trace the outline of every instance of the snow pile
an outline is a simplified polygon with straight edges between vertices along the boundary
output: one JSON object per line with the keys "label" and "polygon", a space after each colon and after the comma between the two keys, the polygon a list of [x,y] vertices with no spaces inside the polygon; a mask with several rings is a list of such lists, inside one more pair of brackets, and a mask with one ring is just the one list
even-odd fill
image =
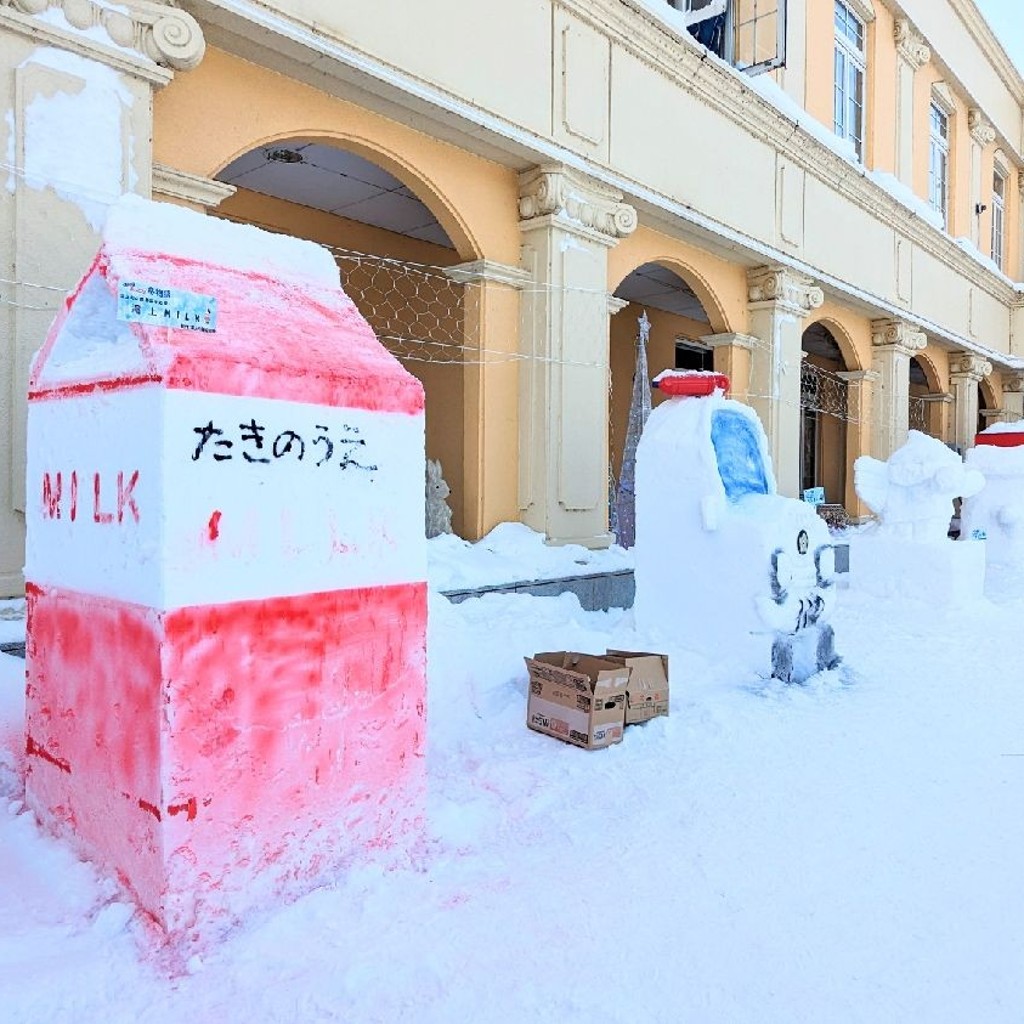
{"label": "snow pile", "polygon": [[[151,949],[146,926],[109,882],[38,831],[13,788],[0,806],[0,959],[5,1024],[90,1020],[112,1024],[202,1022],[292,1024],[295,1020],[448,1024],[452,1021],[753,1022],[920,1020],[1016,1024],[1024,997],[1024,891],[1016,853],[1024,844],[1021,803],[1024,697],[1016,672],[997,670],[1016,663],[1022,603],[968,605],[953,618],[868,598],[850,590],[836,614],[854,676],[844,685],[831,674],[807,687],[778,687],[741,671],[727,650],[710,660],[668,643],[673,690],[672,715],[627,730],[623,743],[595,755],[527,730],[525,654],[565,647],[590,651],[647,645],[625,612],[583,613],[575,599],[498,595],[453,606],[436,598],[429,609],[429,847],[415,870],[351,869],[288,908],[248,922],[217,951],[169,980]],[[594,963],[608,963],[608,950],[657,950],[646,962],[641,984],[594,984]],[[9,735],[20,734],[23,662],[0,655],[0,711]],[[730,595],[717,587],[706,598],[727,606]]]}
{"label": "snow pile", "polygon": [[469,542],[449,533],[429,539],[427,546],[428,578],[431,589],[438,591],[453,591],[499,584],[551,579],[632,569],[632,554],[617,545],[601,550],[591,550],[579,545],[548,545],[543,535],[520,523],[507,522],[499,524],[477,543]]}

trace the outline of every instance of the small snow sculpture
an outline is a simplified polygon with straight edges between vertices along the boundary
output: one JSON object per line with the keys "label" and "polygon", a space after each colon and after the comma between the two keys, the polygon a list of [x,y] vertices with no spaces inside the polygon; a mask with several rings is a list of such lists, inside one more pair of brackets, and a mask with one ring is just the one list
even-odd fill
{"label": "small snow sculpture", "polygon": [[431,538],[444,534],[452,534],[452,511],[446,500],[450,494],[450,489],[443,477],[440,461],[428,459],[426,465],[426,495],[425,518],[426,538]]}
{"label": "small snow sculpture", "polygon": [[987,483],[981,492],[965,500],[961,512],[961,537],[985,536],[988,565],[1024,568],[1024,429],[1024,423],[996,424],[977,435],[977,444],[966,453],[966,464],[983,475]]}
{"label": "small snow sculpture", "polygon": [[906,443],[885,462],[863,455],[855,461],[855,487],[858,495],[880,519],[879,534],[917,542],[942,541],[947,538],[953,499],[970,497],[979,492],[986,482],[980,473],[965,466],[960,456],[940,441],[919,431],[911,430]]}

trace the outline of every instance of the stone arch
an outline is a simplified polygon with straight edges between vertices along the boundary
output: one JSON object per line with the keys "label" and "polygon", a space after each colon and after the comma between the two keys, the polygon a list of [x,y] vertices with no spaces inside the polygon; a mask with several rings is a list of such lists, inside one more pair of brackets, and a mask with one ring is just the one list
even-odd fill
{"label": "stone arch", "polygon": [[930,394],[942,394],[946,389],[942,388],[941,377],[933,357],[926,349],[916,353],[911,359],[911,363],[917,363],[925,377]]}
{"label": "stone arch", "polygon": [[809,330],[817,325],[823,326],[828,332],[838,347],[847,371],[861,371],[864,367],[852,335],[848,328],[836,317],[829,315],[825,315],[808,319],[804,326],[804,335]]}
{"label": "stone arch", "polygon": [[1002,391],[994,386],[993,375],[990,374],[982,379],[979,383],[979,393],[980,397],[983,401],[983,408],[992,411],[996,411],[1002,409]]}
{"label": "stone arch", "polygon": [[[244,152],[290,139],[300,139],[350,150],[378,164],[410,189],[442,224],[462,262],[481,259],[517,266],[521,242],[518,215],[518,177],[516,171],[464,150],[350,101],[213,48],[190,74],[178,76],[154,97],[153,161],[181,172],[211,178]],[[216,125],[216,131],[196,131],[196,124]]]}
{"label": "stone arch", "polygon": [[429,174],[423,171],[416,161],[401,151],[388,146],[369,136],[352,132],[318,130],[314,131],[281,131],[254,139],[244,147],[224,156],[213,170],[211,177],[215,177],[235,160],[256,150],[274,148],[287,143],[317,143],[352,152],[378,166],[403,183],[433,214],[446,232],[461,260],[470,261],[484,258],[484,248],[473,227],[448,192]]}
{"label": "stone arch", "polygon": [[664,268],[680,279],[699,301],[706,315],[709,325],[708,334],[724,334],[736,329],[730,325],[729,318],[724,305],[719,298],[715,287],[710,279],[695,266],[674,256],[650,254],[646,258],[624,273],[620,272],[618,281],[613,283],[612,294],[616,293],[626,279],[645,266],[656,265]]}

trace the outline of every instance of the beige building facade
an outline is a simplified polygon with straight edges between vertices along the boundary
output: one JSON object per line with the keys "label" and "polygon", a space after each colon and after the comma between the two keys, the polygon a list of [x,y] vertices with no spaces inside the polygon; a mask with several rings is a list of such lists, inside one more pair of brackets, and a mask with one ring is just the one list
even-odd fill
{"label": "beige building facade", "polygon": [[25,391],[29,362],[56,310],[92,255],[107,206],[126,191],[322,242],[335,252],[346,288],[387,346],[426,384],[428,456],[442,460],[458,534],[475,539],[503,520],[522,520],[558,543],[609,544],[609,493],[621,460],[640,314],[649,315],[649,370],[701,365],[729,373],[733,394],[755,407],[769,434],[781,491],[823,486],[828,500],[859,516],[851,463],[861,453],[886,458],[915,426],[963,449],[984,423],[1024,416],[1023,80],[970,0],[793,0],[775,5],[736,0],[528,0],[483,4],[414,0],[340,4],[331,0],[184,0],[176,4],[127,0],[0,0],[0,53],[7,187],[0,195],[2,276],[0,389],[0,594],[20,593],[25,504],[42,498],[25,490]]}

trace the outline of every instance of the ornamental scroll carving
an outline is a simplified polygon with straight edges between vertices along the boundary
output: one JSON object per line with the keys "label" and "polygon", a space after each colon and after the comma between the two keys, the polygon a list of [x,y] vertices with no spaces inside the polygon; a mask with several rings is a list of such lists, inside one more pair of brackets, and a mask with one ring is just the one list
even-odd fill
{"label": "ornamental scroll carving", "polygon": [[895,20],[894,29],[894,36],[899,56],[916,70],[928,63],[931,57],[931,53],[929,48],[907,19],[903,18]]}
{"label": "ornamental scroll carving", "polygon": [[581,174],[561,165],[544,165],[520,175],[519,213],[522,221],[550,215],[561,217],[612,238],[626,237],[635,230],[638,222],[637,213],[633,207],[621,201],[621,193],[605,187]]}
{"label": "ornamental scroll carving", "polygon": [[199,23],[189,14],[172,6],[152,0],[129,0],[115,7],[102,6],[92,0],[0,0],[0,9],[9,9],[25,15],[39,15],[50,9],[58,9],[72,27],[83,31],[98,27],[105,30],[115,45],[137,51],[159,65],[177,70],[188,70],[199,65],[205,51],[205,40]]}
{"label": "ornamental scroll carving", "polygon": [[993,368],[990,362],[982,357],[969,353],[958,353],[950,356],[949,367],[951,378],[957,377],[974,382],[979,382],[992,373]]}
{"label": "ornamental scroll carving", "polygon": [[885,318],[872,321],[872,345],[876,347],[884,347],[893,346],[902,350],[904,354],[911,355],[923,350],[927,344],[927,337],[924,333],[905,321],[893,318]]}
{"label": "ornamental scroll carving", "polygon": [[1008,373],[1004,372],[1002,378],[1002,391],[1005,393],[1020,393],[1024,392],[1024,373],[1018,372]]}
{"label": "ornamental scroll carving", "polygon": [[792,307],[794,312],[804,315],[824,304],[824,294],[822,289],[814,284],[811,278],[783,267],[769,266],[750,269],[747,274],[748,299],[751,303],[766,302],[774,302]]}
{"label": "ornamental scroll carving", "polygon": [[971,108],[968,113],[968,125],[971,136],[978,145],[984,148],[995,140],[996,134],[994,128],[984,117],[981,111],[976,108]]}

